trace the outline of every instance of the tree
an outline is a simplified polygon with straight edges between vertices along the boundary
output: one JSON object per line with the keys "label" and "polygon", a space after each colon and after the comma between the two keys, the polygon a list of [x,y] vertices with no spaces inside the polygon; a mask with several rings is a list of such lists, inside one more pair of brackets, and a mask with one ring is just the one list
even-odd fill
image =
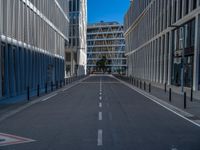
{"label": "tree", "polygon": [[107,59],[106,56],[103,56],[100,60],[96,62],[96,66],[98,70],[105,72],[107,67],[106,68],[107,63]]}

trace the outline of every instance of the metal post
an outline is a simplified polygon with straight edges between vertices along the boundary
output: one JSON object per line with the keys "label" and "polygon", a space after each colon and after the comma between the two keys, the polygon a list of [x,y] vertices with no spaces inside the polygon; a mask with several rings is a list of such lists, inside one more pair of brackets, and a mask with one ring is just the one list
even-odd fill
{"label": "metal post", "polygon": [[165,83],[165,94],[167,91],[167,83]]}
{"label": "metal post", "polygon": [[40,85],[38,83],[37,88],[37,95],[39,98],[40,94]]}
{"label": "metal post", "polygon": [[172,99],[171,88],[169,88],[169,101],[171,102]]}
{"label": "metal post", "polygon": [[185,110],[187,106],[186,101],[186,97],[187,99],[186,95],[187,97],[186,92],[184,92],[184,108]]}
{"label": "metal post", "polygon": [[27,99],[29,102],[30,98],[30,90],[28,85],[27,90]]}
{"label": "metal post", "polygon": [[144,89],[146,92],[146,82],[144,82]]}
{"label": "metal post", "polygon": [[193,101],[193,88],[191,88],[191,101]]}
{"label": "metal post", "polygon": [[151,83],[149,83],[149,93],[151,93]]}

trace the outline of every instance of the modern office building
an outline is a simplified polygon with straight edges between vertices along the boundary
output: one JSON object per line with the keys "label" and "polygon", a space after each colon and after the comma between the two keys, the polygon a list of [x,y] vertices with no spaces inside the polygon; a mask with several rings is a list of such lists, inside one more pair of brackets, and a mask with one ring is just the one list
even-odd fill
{"label": "modern office building", "polygon": [[125,48],[125,42],[123,34],[124,34],[123,26],[116,22],[99,22],[101,23],[97,23],[88,25],[87,34],[87,43],[88,47],[87,54],[88,59],[87,60],[87,64],[88,72],[92,73],[93,72],[98,70],[97,66],[97,62],[103,58],[103,57],[106,58],[107,63],[106,64],[107,72],[116,73],[125,73],[126,71],[127,63],[126,65]]}
{"label": "modern office building", "polygon": [[87,56],[87,52],[86,54],[87,48],[86,40],[87,24],[87,0],[69,0],[69,16],[70,20],[69,35],[69,44],[66,50],[66,65],[66,76],[81,75],[86,74]]}
{"label": "modern office building", "polygon": [[68,0],[0,0],[0,99],[6,99],[10,97],[14,97],[28,93],[27,92],[28,86],[30,90],[30,96],[35,91],[38,85],[42,88],[44,88],[46,83],[50,84],[52,82],[59,82],[64,79],[64,60],[65,44],[68,40],[68,32],[67,28],[69,23],[68,16],[64,13],[68,8]]}
{"label": "modern office building", "polygon": [[196,91],[200,90],[200,60],[199,62],[200,54],[200,0],[134,0],[125,16],[125,22],[124,20],[125,28],[126,54],[128,61],[128,75],[161,84],[168,83],[168,85],[172,85],[180,87],[192,87]]}

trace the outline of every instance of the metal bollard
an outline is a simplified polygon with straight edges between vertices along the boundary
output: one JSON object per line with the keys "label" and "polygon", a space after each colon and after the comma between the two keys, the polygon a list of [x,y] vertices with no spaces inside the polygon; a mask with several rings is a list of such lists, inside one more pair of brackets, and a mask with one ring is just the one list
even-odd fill
{"label": "metal bollard", "polygon": [[172,98],[171,100],[172,97],[171,92],[171,88],[169,88],[169,100],[171,103]]}
{"label": "metal bollard", "polygon": [[146,82],[144,82],[144,89],[146,92]]}
{"label": "metal bollard", "polygon": [[27,99],[29,102],[30,98],[30,89],[28,85],[27,90]]}
{"label": "metal bollard", "polygon": [[184,93],[184,108],[185,110],[187,106],[186,102],[187,98],[186,96],[187,96],[185,91]]}
{"label": "metal bollard", "polygon": [[165,94],[167,91],[167,83],[165,83]]}
{"label": "metal bollard", "polygon": [[191,98],[190,96],[192,102],[193,100],[193,88],[191,88]]}
{"label": "metal bollard", "polygon": [[40,94],[40,85],[38,83],[37,88],[37,95],[39,98]]}

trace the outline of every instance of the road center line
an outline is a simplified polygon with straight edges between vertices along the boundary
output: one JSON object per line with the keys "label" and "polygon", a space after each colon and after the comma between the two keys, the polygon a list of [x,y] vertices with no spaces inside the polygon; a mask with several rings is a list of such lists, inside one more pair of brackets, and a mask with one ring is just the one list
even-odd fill
{"label": "road center line", "polygon": [[103,120],[102,119],[102,112],[99,112],[99,121]]}
{"label": "road center line", "polygon": [[102,103],[100,101],[99,106],[101,109],[102,107]]}
{"label": "road center line", "polygon": [[103,144],[103,131],[104,130],[100,129],[98,131],[97,144],[97,146],[102,146]]}
{"label": "road center line", "polygon": [[102,100],[102,96],[100,96],[99,99]]}
{"label": "road center line", "polygon": [[46,101],[51,98],[57,95],[59,93],[56,93],[52,95],[40,101],[42,101],[42,102]]}

